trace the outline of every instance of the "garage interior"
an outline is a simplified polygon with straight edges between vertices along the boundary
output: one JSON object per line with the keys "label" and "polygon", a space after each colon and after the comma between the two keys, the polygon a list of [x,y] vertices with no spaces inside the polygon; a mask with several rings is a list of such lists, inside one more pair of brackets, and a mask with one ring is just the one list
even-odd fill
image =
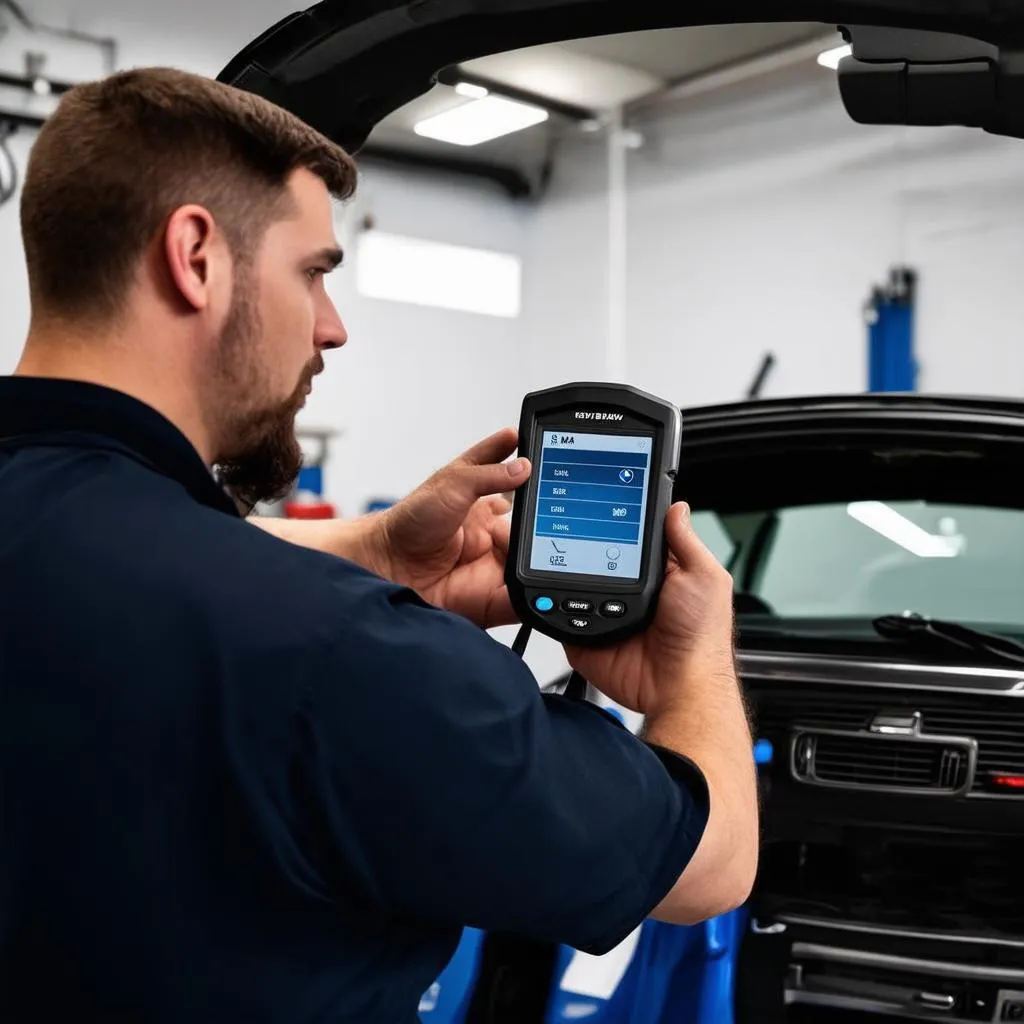
{"label": "garage interior", "polygon": [[[564,40],[475,57],[447,67],[431,89],[383,117],[359,154],[360,190],[335,215],[346,263],[327,283],[352,339],[327,365],[298,421],[308,460],[291,496],[262,510],[272,515],[352,517],[394,504],[454,454],[498,427],[516,422],[524,393],[576,380],[624,382],[675,402],[684,412],[679,495],[692,503],[699,533],[731,571],[740,596],[740,668],[756,734],[765,828],[758,882],[748,907],[693,928],[647,924],[602,958],[472,931],[418,1009],[426,1024],[733,1024],[1024,1020],[1024,704],[1024,544],[1024,342],[1024,141],[962,125],[856,124],[842,104],[836,66],[851,48],[835,24],[783,22],[656,29]],[[12,372],[30,321],[18,216],[19,185],[36,133],[65,87],[134,65],[166,65],[214,76],[269,26],[306,5],[274,0],[222,6],[190,0],[0,0],[0,262],[7,325],[0,334],[0,373]],[[878,618],[910,612],[968,625],[987,640],[946,632],[880,634]],[[557,687],[569,670],[559,644],[537,635],[526,656],[541,688]],[[492,631],[503,644],[514,640],[512,627]]]}

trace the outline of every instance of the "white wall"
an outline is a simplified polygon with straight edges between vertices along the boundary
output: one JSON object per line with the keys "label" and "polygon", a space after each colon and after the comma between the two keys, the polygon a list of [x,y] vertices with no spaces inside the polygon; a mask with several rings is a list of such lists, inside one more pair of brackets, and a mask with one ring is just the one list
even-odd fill
{"label": "white wall", "polygon": [[[330,277],[330,289],[350,331],[350,342],[343,350],[328,354],[329,365],[307,407],[304,422],[339,424],[345,431],[328,477],[329,492],[349,511],[359,511],[368,497],[401,495],[435,469],[493,430],[517,422],[521,392],[517,357],[521,327],[516,320],[366,299],[355,292],[355,274],[342,269]],[[372,211],[378,230],[518,254],[524,249],[525,212],[491,190],[419,176],[412,178],[370,166],[353,205],[345,209],[341,237],[346,250],[356,251],[355,229],[364,211]]]}
{"label": "white wall", "polygon": [[[1024,322],[1024,294],[1018,285],[1024,254],[1024,143],[966,129],[870,128],[852,123],[839,103],[833,75],[815,67],[810,74],[772,89],[762,81],[640,125],[646,144],[630,156],[628,184],[628,381],[687,405],[739,399],[767,350],[779,357],[763,393],[773,395],[866,390],[866,334],[861,310],[873,284],[884,282],[891,264],[904,260],[921,272],[917,338],[921,390],[1024,395],[1024,354],[1019,325]],[[536,228],[534,276],[552,282],[567,272],[575,294],[533,293],[534,351],[557,340],[558,368],[591,367],[604,342],[605,200],[600,151],[583,139],[564,158]]]}

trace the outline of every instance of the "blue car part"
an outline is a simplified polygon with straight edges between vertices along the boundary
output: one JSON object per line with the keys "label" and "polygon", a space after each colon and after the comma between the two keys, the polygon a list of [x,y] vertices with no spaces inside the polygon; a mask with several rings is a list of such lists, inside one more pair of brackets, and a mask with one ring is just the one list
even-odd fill
{"label": "blue car part", "polygon": [[474,928],[465,928],[455,953],[444,970],[421,998],[419,1006],[419,1019],[426,1024],[463,1024],[473,993],[474,986],[478,976],[484,933]]}

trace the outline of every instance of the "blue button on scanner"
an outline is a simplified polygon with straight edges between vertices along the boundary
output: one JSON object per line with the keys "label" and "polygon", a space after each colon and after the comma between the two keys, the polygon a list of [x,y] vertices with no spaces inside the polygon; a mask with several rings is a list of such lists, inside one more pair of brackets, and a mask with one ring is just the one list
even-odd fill
{"label": "blue button on scanner", "polygon": [[539,596],[534,601],[534,606],[537,611],[541,613],[548,613],[554,608],[554,602],[550,597],[544,596]]}

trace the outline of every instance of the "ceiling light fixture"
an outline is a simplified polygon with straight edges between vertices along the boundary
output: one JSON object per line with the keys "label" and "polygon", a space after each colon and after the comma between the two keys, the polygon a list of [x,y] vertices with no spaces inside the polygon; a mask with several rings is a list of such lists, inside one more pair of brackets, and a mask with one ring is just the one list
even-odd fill
{"label": "ceiling light fixture", "polygon": [[527,128],[547,120],[549,113],[540,107],[488,94],[418,122],[413,128],[417,135],[457,145],[468,146],[476,145],[513,132]]}
{"label": "ceiling light fixture", "polygon": [[480,85],[467,82],[458,82],[454,87],[454,91],[459,95],[472,99],[481,99],[489,95],[488,89]]}
{"label": "ceiling light fixture", "polygon": [[821,66],[836,71],[841,60],[845,57],[852,55],[852,45],[845,44],[840,46],[828,49],[818,54],[817,59],[817,63]]}
{"label": "ceiling light fixture", "polygon": [[918,557],[955,557],[962,547],[956,537],[931,534],[883,502],[875,501],[851,502],[847,507],[848,515]]}

